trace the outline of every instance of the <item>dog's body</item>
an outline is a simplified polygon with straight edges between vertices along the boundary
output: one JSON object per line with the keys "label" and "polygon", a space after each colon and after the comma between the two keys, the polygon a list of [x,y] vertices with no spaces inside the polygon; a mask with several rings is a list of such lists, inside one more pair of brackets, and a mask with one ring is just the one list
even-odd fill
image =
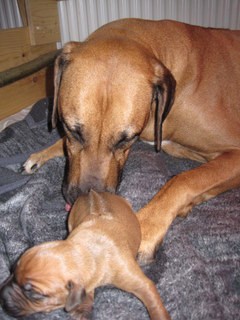
{"label": "dog's body", "polygon": [[[175,216],[185,216],[193,206],[231,188],[239,187],[240,183],[240,31],[201,28],[173,21],[149,21],[137,19],[124,19],[106,25],[96,31],[83,43],[70,43],[65,46],[61,55],[56,61],[55,78],[55,100],[54,115],[58,114],[66,132],[66,138],[53,147],[30,157],[24,168],[30,173],[33,167],[38,167],[54,156],[63,154],[63,144],[66,144],[69,166],[65,189],[65,195],[68,202],[73,203],[79,193],[86,192],[90,189],[114,191],[118,183],[121,170],[127,158],[130,147],[138,137],[149,142],[156,142],[158,150],[162,139],[162,149],[168,153],[178,157],[185,157],[205,163],[195,169],[176,176],[168,182],[138,214],[142,232],[142,240],[140,250],[143,259],[151,258],[156,246],[161,242]],[[164,119],[163,129],[161,124]]]}
{"label": "dog's body", "polygon": [[5,309],[13,316],[20,316],[42,311],[48,312],[55,309],[63,307],[78,319],[84,319],[91,309],[95,288],[102,285],[112,284],[123,290],[133,293],[144,303],[148,310],[151,320],[165,320],[170,318],[152,281],[145,276],[135,261],[141,239],[140,225],[136,216],[126,201],[118,196],[108,193],[96,193],[92,190],[88,195],[84,195],[78,198],[71,211],[68,223],[70,234],[66,240],[49,242],[29,249],[20,259],[14,273],[14,277],[9,280],[0,291],[0,299]]}

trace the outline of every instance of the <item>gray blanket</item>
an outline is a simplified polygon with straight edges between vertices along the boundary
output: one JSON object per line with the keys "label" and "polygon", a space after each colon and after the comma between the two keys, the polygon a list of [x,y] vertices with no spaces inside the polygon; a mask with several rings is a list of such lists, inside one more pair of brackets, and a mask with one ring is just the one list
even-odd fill
{"label": "gray blanket", "polygon": [[[158,251],[155,262],[145,267],[144,272],[154,281],[173,320],[227,319],[231,320],[240,319],[240,189],[230,191],[194,208],[186,219],[176,218],[165,238],[164,242]],[[4,281],[9,274],[11,268],[20,256],[27,248],[46,241],[65,238],[67,234],[66,228],[67,214],[64,209],[65,203],[60,190],[64,172],[65,160],[61,158],[51,160],[33,175],[27,175],[19,172],[21,165],[30,153],[43,148],[53,143],[58,137],[58,131],[49,132],[47,127],[47,111],[48,99],[37,102],[26,119],[11,126],[0,133],[0,192],[1,196],[0,211],[1,218],[0,229],[0,282]],[[136,210],[143,206],[166,181],[181,171],[198,166],[195,162],[176,159],[163,153],[157,154],[152,146],[137,142],[133,147],[123,173],[123,178],[118,192],[128,199]],[[111,286],[97,288],[92,317],[95,320],[112,320],[116,319],[141,320],[148,319],[147,313],[141,302],[136,298]],[[24,319],[70,319],[69,315],[62,310],[58,310],[47,315],[43,314],[37,314]],[[0,308],[0,320],[11,319]]]}

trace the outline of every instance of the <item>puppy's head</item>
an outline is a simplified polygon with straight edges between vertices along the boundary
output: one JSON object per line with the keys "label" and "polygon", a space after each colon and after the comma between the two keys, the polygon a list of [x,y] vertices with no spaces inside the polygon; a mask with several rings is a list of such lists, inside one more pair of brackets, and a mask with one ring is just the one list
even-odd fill
{"label": "puppy's head", "polygon": [[68,312],[73,312],[80,304],[85,295],[85,290],[79,283],[79,271],[77,265],[74,261],[70,247],[63,245],[63,241],[57,241],[34,247],[25,252],[18,262],[14,272],[1,287],[0,292],[0,301],[3,308],[8,314],[14,317],[19,317],[39,312],[48,312],[60,308],[64,308]]}
{"label": "puppy's head", "polygon": [[55,100],[53,116],[53,125],[55,125],[57,114],[63,125],[66,135],[66,148],[68,159],[64,189],[64,193],[67,201],[72,204],[80,193],[87,193],[91,188],[97,191],[107,191],[114,192],[121,177],[121,172],[129,153],[130,148],[142,133],[148,124],[152,110],[157,113],[156,120],[157,130],[151,129],[152,141],[157,140],[157,149],[160,149],[161,131],[161,123],[168,113],[173,102],[175,81],[170,73],[153,55],[150,51],[137,43],[121,38],[91,39],[84,43],[70,43],[65,46],[61,55],[57,58],[55,66]]}

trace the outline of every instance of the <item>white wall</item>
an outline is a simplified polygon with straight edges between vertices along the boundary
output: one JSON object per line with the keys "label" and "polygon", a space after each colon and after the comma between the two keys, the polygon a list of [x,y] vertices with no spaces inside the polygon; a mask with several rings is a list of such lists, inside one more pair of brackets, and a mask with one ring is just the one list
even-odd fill
{"label": "white wall", "polygon": [[[136,17],[148,19],[172,19],[203,26],[210,27],[215,27],[235,29],[240,29],[240,0],[59,0],[58,5],[62,43],[63,44],[71,40],[82,41],[93,31],[105,23],[121,18],[130,17]],[[0,28],[18,27],[22,25],[17,4],[17,0],[0,0]]]}
{"label": "white wall", "polygon": [[93,31],[105,23],[121,18],[130,17],[136,17],[148,19],[172,19],[193,24],[209,27],[215,27],[236,29],[240,29],[240,0],[63,0],[58,2],[62,43],[72,40],[78,41],[82,41]]}

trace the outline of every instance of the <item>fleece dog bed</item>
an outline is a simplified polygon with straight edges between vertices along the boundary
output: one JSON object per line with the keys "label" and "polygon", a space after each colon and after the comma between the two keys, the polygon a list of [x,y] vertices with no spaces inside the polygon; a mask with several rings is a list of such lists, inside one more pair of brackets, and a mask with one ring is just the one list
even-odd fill
{"label": "fleece dog bed", "polygon": [[[218,319],[227,320],[239,319],[240,307],[240,188],[223,194],[194,208],[186,219],[178,218],[174,221],[157,253],[156,260],[151,264],[143,268],[144,272],[154,281],[173,320],[214,320]],[[50,161],[31,176],[20,172],[21,166],[30,154],[55,142],[60,137],[56,130],[49,132],[47,122],[47,112],[49,101],[45,99],[38,102],[25,119],[10,126],[0,133],[0,233],[0,283],[7,278],[13,265],[27,248],[46,241],[66,238],[67,232],[66,226],[67,214],[64,209],[65,203],[61,191],[61,186],[64,174],[65,159],[57,158]],[[121,184],[118,192],[130,201],[136,211],[148,202],[164,183],[174,175],[199,165],[192,161],[176,159],[163,153],[156,153],[152,146],[137,141],[132,149],[124,170]],[[97,320],[142,320],[149,319],[145,308],[138,299],[111,286],[96,289],[92,319]],[[23,318],[41,320],[70,319],[69,315],[61,309],[48,314],[38,314]],[[0,320],[12,319],[0,309]]]}

